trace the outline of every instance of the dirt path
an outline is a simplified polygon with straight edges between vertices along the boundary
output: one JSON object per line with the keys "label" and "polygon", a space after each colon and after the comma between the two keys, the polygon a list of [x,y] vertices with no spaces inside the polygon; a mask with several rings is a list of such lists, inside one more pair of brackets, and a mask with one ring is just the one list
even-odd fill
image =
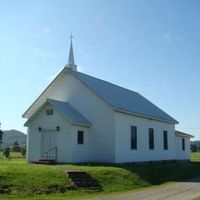
{"label": "dirt path", "polygon": [[97,200],[192,200],[197,198],[200,197],[200,177],[187,182],[182,182],[174,183],[157,188],[149,189],[137,192],[130,192],[122,194],[105,196],[97,198],[94,199]]}

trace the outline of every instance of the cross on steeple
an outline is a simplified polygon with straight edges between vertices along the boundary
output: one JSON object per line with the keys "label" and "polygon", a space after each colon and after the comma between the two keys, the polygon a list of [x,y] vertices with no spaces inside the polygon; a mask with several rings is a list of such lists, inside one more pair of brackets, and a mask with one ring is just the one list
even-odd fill
{"label": "cross on steeple", "polygon": [[72,34],[71,32],[70,40],[71,38],[71,42],[74,37]]}

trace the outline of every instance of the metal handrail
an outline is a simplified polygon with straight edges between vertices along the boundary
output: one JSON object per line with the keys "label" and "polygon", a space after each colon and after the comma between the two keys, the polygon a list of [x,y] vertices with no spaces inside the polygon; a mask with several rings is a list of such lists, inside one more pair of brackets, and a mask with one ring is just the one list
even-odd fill
{"label": "metal handrail", "polygon": [[55,148],[52,148],[48,150],[45,152],[43,153],[47,155],[47,159],[49,159],[49,152],[53,151],[54,149],[55,151],[55,161],[57,161],[57,147],[53,147]]}

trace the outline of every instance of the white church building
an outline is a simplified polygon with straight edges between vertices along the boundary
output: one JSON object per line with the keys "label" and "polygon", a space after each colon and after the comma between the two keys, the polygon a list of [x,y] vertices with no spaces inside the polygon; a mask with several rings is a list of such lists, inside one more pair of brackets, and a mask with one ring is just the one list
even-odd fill
{"label": "white church building", "polygon": [[71,42],[68,63],[57,76],[27,110],[22,116],[28,120],[25,124],[27,128],[27,160],[30,162],[36,162],[43,159],[48,160],[53,160],[57,162],[73,163],[80,162],[103,162],[112,163],[135,162],[172,160],[186,160],[190,159],[190,139],[192,136],[181,132],[175,131],[175,126],[178,122],[162,110],[138,93],[88,75],[77,71],[77,67],[74,61],[73,47]]}

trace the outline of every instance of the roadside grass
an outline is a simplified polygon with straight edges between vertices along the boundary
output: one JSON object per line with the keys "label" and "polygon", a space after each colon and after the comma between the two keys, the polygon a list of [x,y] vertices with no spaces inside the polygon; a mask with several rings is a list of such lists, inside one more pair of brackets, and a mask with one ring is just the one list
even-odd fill
{"label": "roadside grass", "polygon": [[[104,165],[86,164],[72,165],[64,164],[48,166],[50,165],[40,165],[27,163],[23,157],[16,153],[12,153],[10,159],[0,159],[0,188],[7,187],[11,190],[11,194],[4,194],[0,195],[0,198],[7,199],[61,199],[87,199],[95,195],[101,195],[115,192],[119,192],[131,190],[140,190],[152,186],[159,185],[170,182],[179,181],[197,176],[200,176],[200,162],[174,163],[137,164],[122,164]],[[67,176],[64,172],[65,169],[73,169],[82,170],[87,172],[99,181],[100,185],[102,186],[102,190],[98,191],[92,190],[80,190],[82,189],[73,190],[68,187],[70,182]],[[198,157],[195,153],[195,160]],[[192,159],[194,156],[192,153]]]}

